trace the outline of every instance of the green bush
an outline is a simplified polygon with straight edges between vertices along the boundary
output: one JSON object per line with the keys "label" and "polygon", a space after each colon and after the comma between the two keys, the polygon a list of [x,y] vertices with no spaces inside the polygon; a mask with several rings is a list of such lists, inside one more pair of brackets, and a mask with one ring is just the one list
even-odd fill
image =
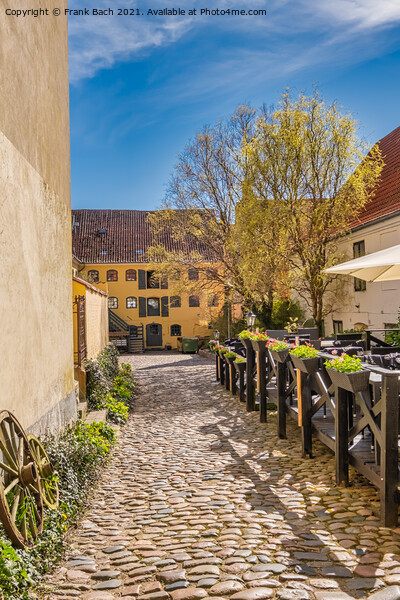
{"label": "green bush", "polygon": [[64,545],[64,535],[68,524],[72,523],[79,509],[87,498],[87,491],[99,476],[99,469],[104,463],[115,440],[115,433],[109,425],[102,423],[85,424],[79,421],[75,427],[65,430],[58,439],[50,435],[43,443],[58,475],[60,498],[59,510],[46,510],[43,523],[43,531],[33,548],[22,550],[12,548],[8,539],[0,534],[0,588],[3,600],[26,600],[30,599],[29,590],[38,586],[43,580],[43,576],[60,558]]}
{"label": "green bush", "polygon": [[114,344],[109,344],[99,355],[96,360],[88,360],[84,363],[87,374],[87,387],[86,391],[89,408],[94,410],[107,409],[107,418],[114,423],[121,424],[127,421],[129,409],[133,407],[133,396],[135,388],[135,384],[132,374],[132,369],[129,364],[123,363],[118,368],[118,352]]}
{"label": "green bush", "polygon": [[125,402],[121,401],[111,395],[109,395],[105,405],[107,409],[107,419],[113,423],[118,424],[124,424],[128,420],[129,408]]}

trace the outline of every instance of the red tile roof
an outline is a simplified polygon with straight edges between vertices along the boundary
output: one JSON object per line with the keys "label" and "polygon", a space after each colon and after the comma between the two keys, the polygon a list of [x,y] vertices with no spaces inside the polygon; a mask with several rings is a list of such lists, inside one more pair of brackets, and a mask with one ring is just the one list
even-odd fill
{"label": "red tile roof", "polygon": [[351,228],[372,223],[374,221],[383,217],[387,217],[400,210],[400,127],[398,127],[378,142],[385,165],[382,170],[380,183],[378,185],[373,198],[365,207],[357,219],[351,226]]}
{"label": "red tile roof", "polygon": [[[86,264],[117,263],[144,263],[149,262],[146,253],[148,249],[155,241],[148,218],[150,211],[125,210],[75,210],[71,213],[73,217],[73,254]],[[205,260],[210,261],[211,257],[208,249],[200,246],[188,236],[183,243],[175,240],[171,231],[167,230],[162,234],[160,241],[168,251],[191,252],[198,252]]]}

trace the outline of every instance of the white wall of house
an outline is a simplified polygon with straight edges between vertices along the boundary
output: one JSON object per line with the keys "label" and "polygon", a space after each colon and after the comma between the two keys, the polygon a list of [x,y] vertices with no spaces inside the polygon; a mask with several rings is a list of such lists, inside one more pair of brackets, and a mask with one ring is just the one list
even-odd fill
{"label": "white wall of house", "polygon": [[[400,305],[400,281],[378,282],[366,282],[366,291],[354,291],[354,278],[349,276],[343,276],[344,288],[342,296],[341,308],[325,318],[325,330],[327,335],[331,334],[334,329],[333,321],[342,321],[344,329],[351,329],[361,323],[367,325],[369,329],[378,328],[383,328],[388,324],[397,322]],[[373,253],[400,243],[400,215],[396,215],[389,218],[364,226],[352,231],[339,245],[338,249],[339,253],[346,253],[348,261],[353,258],[353,244],[363,240],[365,244],[365,254]]]}

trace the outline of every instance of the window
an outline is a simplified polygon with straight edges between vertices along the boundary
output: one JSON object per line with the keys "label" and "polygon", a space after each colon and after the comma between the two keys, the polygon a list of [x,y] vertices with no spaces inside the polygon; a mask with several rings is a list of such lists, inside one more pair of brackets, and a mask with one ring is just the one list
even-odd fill
{"label": "window", "polygon": [[208,306],[210,307],[214,307],[218,306],[218,299],[216,295],[215,294],[211,294],[208,299]]}
{"label": "window", "polygon": [[147,315],[150,316],[160,316],[160,302],[159,298],[148,298],[147,301]]}
{"label": "window", "polygon": [[[361,241],[353,243],[353,258],[356,258],[361,257],[365,255],[365,244],[364,240],[361,240]],[[358,278],[354,278],[354,290],[357,291],[365,291],[366,289],[366,281]]]}
{"label": "window", "polygon": [[333,320],[333,330],[334,334],[341,333],[343,330],[343,322],[338,320]]}
{"label": "window", "polygon": [[108,300],[108,308],[111,309],[117,309],[118,307],[118,298],[116,297],[109,297]]}
{"label": "window", "polygon": [[115,270],[108,270],[107,273],[107,281],[118,281],[118,272]]}
{"label": "window", "polygon": [[170,280],[174,280],[175,281],[180,280],[180,273],[178,269],[174,269],[169,275]]}
{"label": "window", "polygon": [[188,279],[193,281],[199,279],[199,273],[197,269],[197,268],[192,267],[194,268],[189,268],[188,273]]}
{"label": "window", "polygon": [[150,289],[156,289],[160,288],[160,285],[159,278],[155,276],[155,272],[153,271],[147,271],[147,288]]}
{"label": "window", "polygon": [[189,296],[189,307],[199,307],[200,305],[199,296],[195,295],[191,295],[193,296]]}
{"label": "window", "polygon": [[136,281],[137,275],[136,270],[134,269],[129,269],[127,270],[126,271],[126,281]]}
{"label": "window", "polygon": [[181,297],[179,296],[171,296],[170,299],[170,307],[172,308],[176,308],[181,307]]}
{"label": "window", "polygon": [[88,273],[88,280],[95,283],[98,282],[99,282],[99,272],[96,270],[89,270]]}
{"label": "window", "polygon": [[126,308],[137,308],[137,298],[131,296],[126,298]]}
{"label": "window", "polygon": [[171,336],[181,336],[181,326],[177,324],[173,324],[175,325],[171,325]]}

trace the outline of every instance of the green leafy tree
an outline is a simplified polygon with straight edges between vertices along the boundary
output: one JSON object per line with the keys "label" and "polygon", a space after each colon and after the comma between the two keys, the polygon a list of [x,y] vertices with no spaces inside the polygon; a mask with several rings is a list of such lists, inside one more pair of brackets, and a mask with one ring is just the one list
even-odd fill
{"label": "green leafy tree", "polygon": [[284,93],[276,109],[264,110],[256,125],[255,133],[245,149],[247,169],[246,176],[246,190],[241,209],[247,215],[251,209],[252,220],[261,222],[266,235],[259,238],[259,244],[263,243],[268,257],[275,248],[276,260],[282,269],[281,260],[286,266],[287,280],[295,291],[309,306],[316,324],[322,331],[323,317],[333,309],[335,298],[331,285],[333,278],[322,272],[340,259],[337,253],[337,239],[346,233],[372,195],[379,178],[383,164],[380,149],[376,146],[367,153],[366,145],[358,138],[356,121],[349,115],[342,112],[336,103],[327,105],[316,90],[313,95],[293,98],[289,92]]}

